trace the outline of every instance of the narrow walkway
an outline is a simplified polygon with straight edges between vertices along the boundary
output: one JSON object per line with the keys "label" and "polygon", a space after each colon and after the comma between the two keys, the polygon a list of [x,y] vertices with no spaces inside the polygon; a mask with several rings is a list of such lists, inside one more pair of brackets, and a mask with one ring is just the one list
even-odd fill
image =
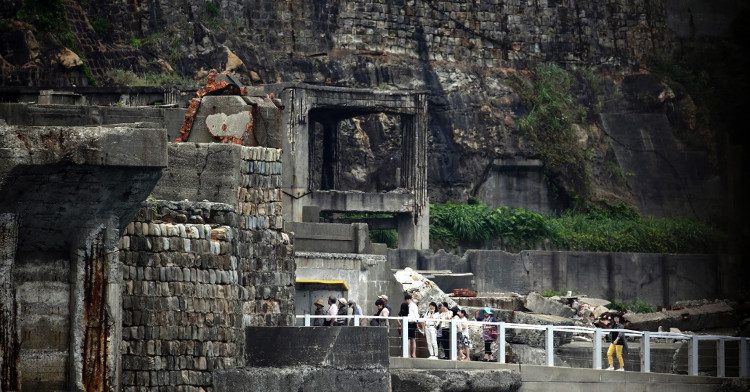
{"label": "narrow walkway", "polygon": [[[620,372],[601,370],[527,365],[478,362],[468,362],[390,357],[390,369],[435,370],[460,370],[505,369],[517,371],[521,374],[522,386],[519,392],[561,391],[570,392],[714,392],[731,390],[735,391],[750,391],[750,384],[737,379],[653,373],[629,372]],[[736,385],[736,389],[730,389],[730,385]]]}

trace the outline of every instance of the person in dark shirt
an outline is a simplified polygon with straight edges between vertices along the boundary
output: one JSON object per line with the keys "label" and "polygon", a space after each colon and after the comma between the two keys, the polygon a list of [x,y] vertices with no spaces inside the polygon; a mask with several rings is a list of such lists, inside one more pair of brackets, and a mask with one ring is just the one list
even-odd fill
{"label": "person in dark shirt", "polygon": [[[608,370],[614,370],[613,355],[616,354],[619,364],[617,371],[624,371],[624,367],[623,350],[626,338],[624,332],[614,331],[610,332],[611,342],[607,352],[607,357],[609,365]],[[611,326],[612,329],[622,329],[624,328],[620,321],[620,315],[613,315],[613,322]]]}

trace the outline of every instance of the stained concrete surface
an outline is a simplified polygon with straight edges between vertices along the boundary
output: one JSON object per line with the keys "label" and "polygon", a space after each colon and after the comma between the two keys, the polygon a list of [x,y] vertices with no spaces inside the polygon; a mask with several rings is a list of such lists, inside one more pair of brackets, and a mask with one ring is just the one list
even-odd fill
{"label": "stained concrete surface", "polygon": [[703,392],[750,391],[748,380],[725,379],[713,377],[631,372],[619,372],[589,369],[577,369],[531,365],[507,364],[476,362],[440,361],[424,359],[394,358],[390,358],[390,367],[393,372],[402,369],[445,370],[449,369],[464,370],[495,370],[500,369],[511,370],[520,374],[521,382],[520,392],[564,391],[571,392]]}

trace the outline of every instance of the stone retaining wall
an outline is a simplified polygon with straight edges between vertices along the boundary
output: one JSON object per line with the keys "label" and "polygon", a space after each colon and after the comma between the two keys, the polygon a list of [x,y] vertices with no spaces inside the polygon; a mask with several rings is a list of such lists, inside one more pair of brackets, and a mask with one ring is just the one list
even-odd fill
{"label": "stone retaining wall", "polygon": [[[120,242],[121,259],[123,263],[123,391],[152,390],[212,391],[213,371],[235,368],[244,364],[244,326],[281,326],[293,324],[294,263],[292,246],[288,236],[281,231],[281,207],[278,177],[280,173],[278,150],[227,145],[195,145],[187,143],[170,147],[170,170],[185,172],[202,170],[196,182],[223,175],[230,179],[214,190],[226,203],[152,200],[147,202],[127,228]],[[199,152],[208,147],[215,153],[231,157],[213,171],[188,165],[172,166],[175,150]],[[171,188],[157,187],[154,194],[163,198]]]}

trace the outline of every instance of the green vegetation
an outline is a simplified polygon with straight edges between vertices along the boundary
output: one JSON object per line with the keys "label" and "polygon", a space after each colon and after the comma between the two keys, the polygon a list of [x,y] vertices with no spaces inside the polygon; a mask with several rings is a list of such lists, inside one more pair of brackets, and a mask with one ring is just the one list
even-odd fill
{"label": "green vegetation", "polygon": [[679,253],[707,253],[720,251],[725,236],[712,226],[689,219],[643,217],[630,207],[625,205],[592,208],[587,211],[568,211],[558,216],[544,216],[529,210],[501,207],[493,209],[481,204],[447,204],[431,204],[430,231],[431,240],[444,247],[452,249],[460,245],[477,247],[501,238],[505,247],[514,250],[533,248],[542,241],[549,241],[555,248],[568,250]]}
{"label": "green vegetation", "polygon": [[129,46],[130,46],[135,49],[140,49],[143,45],[142,40],[139,38],[135,37],[131,37],[131,38],[129,41]]}
{"label": "green vegetation", "polygon": [[622,302],[612,301],[608,308],[612,310],[616,310],[620,312],[645,313],[652,313],[657,311],[655,306],[638,298],[637,298],[630,302]]}
{"label": "green vegetation", "polygon": [[218,17],[220,13],[220,9],[218,4],[213,1],[206,1],[205,5],[206,11],[207,14],[211,17]]}
{"label": "green vegetation", "polygon": [[566,293],[562,291],[552,290],[546,290],[541,293],[541,295],[544,297],[548,298],[556,296],[564,296]]}
{"label": "green vegetation", "polygon": [[111,30],[111,25],[109,21],[105,18],[97,16],[91,19],[91,25],[94,30],[98,36],[103,37],[108,36]]}
{"label": "green vegetation", "polygon": [[[585,123],[587,113],[584,107],[577,102],[573,93],[574,79],[572,74],[554,64],[543,64],[536,67],[531,80],[517,79],[516,87],[530,112],[519,121],[519,128],[532,147],[544,162],[546,174],[550,184],[567,203],[574,205],[582,205],[588,201],[591,191],[590,176],[586,164],[588,157],[587,151],[580,146],[573,125]],[[588,76],[593,79],[593,74]]]}
{"label": "green vegetation", "polygon": [[448,204],[433,204],[430,208],[430,237],[447,244],[469,243],[478,244],[487,242],[497,238],[502,238],[507,242],[519,244],[534,242],[547,236],[548,231],[542,215],[528,210],[503,207],[492,209],[481,203],[465,204],[446,203]]}
{"label": "green vegetation", "polygon": [[58,33],[64,30],[69,30],[65,16],[63,4],[61,0],[24,0],[16,15],[16,19],[24,21],[33,25],[38,29],[45,32]]}
{"label": "green vegetation", "polygon": [[377,229],[370,231],[370,241],[377,243],[382,243],[386,244],[389,248],[394,249],[398,247],[398,235],[396,229],[392,229],[384,230]]}
{"label": "green vegetation", "polygon": [[173,86],[186,86],[195,85],[194,81],[175,73],[153,73],[137,74],[131,71],[116,69],[107,74],[113,84],[134,87],[150,87]]}

